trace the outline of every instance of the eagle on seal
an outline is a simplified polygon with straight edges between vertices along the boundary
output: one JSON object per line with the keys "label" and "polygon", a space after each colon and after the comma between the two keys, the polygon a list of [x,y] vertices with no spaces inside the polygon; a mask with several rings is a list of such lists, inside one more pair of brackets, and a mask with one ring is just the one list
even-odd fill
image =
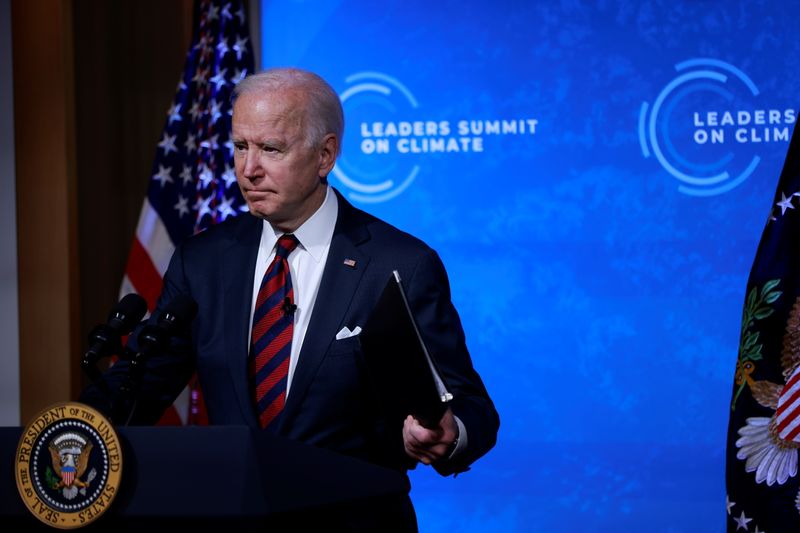
{"label": "eagle on seal", "polygon": [[[59,483],[54,488],[57,490],[61,488],[69,488],[73,486],[81,488],[88,486],[88,483],[81,481],[88,465],[88,461],[93,445],[84,439],[65,439],[58,442],[61,439],[56,439],[49,447],[53,468],[60,479]],[[80,447],[79,443],[84,445]]]}

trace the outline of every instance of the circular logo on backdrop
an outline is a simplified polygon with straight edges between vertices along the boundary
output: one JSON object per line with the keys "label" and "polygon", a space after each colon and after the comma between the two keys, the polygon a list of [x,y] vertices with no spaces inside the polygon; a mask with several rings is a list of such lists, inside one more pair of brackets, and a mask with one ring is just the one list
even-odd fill
{"label": "circular logo on backdrop", "polygon": [[765,143],[788,142],[792,125],[796,119],[795,110],[758,106],[759,89],[746,73],[729,63],[707,57],[684,61],[675,65],[677,76],[665,85],[652,104],[644,101],[640,109],[638,129],[641,151],[645,158],[654,157],[663,169],[679,182],[677,190],[688,195],[699,196],[714,196],[730,191],[744,182],[757,168],[761,160],[759,152]]}
{"label": "circular logo on backdrop", "polygon": [[[349,87],[340,94],[343,107],[347,110],[346,115],[363,115],[376,112],[390,115],[418,108],[418,102],[408,88],[395,78],[379,72],[360,72],[349,76],[345,80]],[[396,161],[381,167],[372,166],[362,161],[360,165],[343,156],[332,172],[337,179],[351,191],[350,196],[355,200],[374,203],[388,200],[398,195],[413,182],[420,170],[419,165],[412,161],[400,168]],[[384,127],[378,132],[370,131],[369,125],[363,122],[359,132],[362,137],[360,144],[361,151],[370,154],[384,150]]]}
{"label": "circular logo on backdrop", "polygon": [[121,447],[117,435],[109,421],[97,411],[81,403],[65,403],[51,406],[39,413],[24,430],[17,449],[15,472],[18,490],[24,502],[32,514],[41,521],[55,528],[70,529],[81,527],[93,522],[107,510],[118,492],[122,467]]}
{"label": "circular logo on backdrop", "polygon": [[[345,77],[346,88],[339,94],[348,122],[343,143],[346,149],[331,173],[342,185],[347,196],[356,201],[371,203],[383,202],[396,197],[411,187],[433,159],[449,159],[461,157],[480,157],[484,152],[505,150],[510,137],[515,137],[525,144],[535,135],[538,121],[530,116],[483,116],[475,112],[465,115],[451,116],[465,107],[430,92],[426,93],[429,100],[438,101],[425,111],[415,94],[396,77],[376,71],[362,71]],[[470,95],[465,95],[464,100],[476,100]]]}

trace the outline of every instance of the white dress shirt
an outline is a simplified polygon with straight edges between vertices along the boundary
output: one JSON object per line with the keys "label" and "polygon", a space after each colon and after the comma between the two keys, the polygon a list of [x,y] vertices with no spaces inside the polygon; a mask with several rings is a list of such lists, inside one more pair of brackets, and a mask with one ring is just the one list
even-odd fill
{"label": "white dress shirt", "polygon": [[[294,316],[294,323],[287,382],[287,398],[306,331],[308,327],[329,251],[338,213],[338,201],[330,186],[328,186],[325,199],[319,209],[293,233],[299,242],[288,258],[296,308]],[[275,249],[277,241],[283,233],[276,230],[264,219],[256,264],[250,318],[251,329],[257,297],[263,277],[276,253]]]}

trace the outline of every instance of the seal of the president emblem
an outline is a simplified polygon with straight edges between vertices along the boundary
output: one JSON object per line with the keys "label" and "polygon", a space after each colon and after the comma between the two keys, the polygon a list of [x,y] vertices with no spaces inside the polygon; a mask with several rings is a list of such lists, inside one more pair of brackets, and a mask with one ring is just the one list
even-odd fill
{"label": "seal of the president emblem", "polygon": [[122,467],[121,443],[110,422],[96,410],[79,403],[64,403],[50,406],[38,414],[24,430],[17,449],[15,470],[17,487],[24,502],[32,514],[41,521],[55,528],[70,529],[81,527],[93,522],[109,508],[119,489]]}

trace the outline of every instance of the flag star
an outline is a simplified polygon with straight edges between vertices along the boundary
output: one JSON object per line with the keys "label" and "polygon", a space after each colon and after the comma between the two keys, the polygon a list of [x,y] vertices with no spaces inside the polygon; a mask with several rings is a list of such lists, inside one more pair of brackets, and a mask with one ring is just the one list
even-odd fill
{"label": "flag star", "polygon": [[207,188],[214,179],[214,175],[213,171],[204,164],[203,163],[198,179],[202,184],[203,188]]}
{"label": "flag star", "polygon": [[753,533],[766,533],[765,531],[759,530],[758,526],[756,524],[756,527]]}
{"label": "flag star", "polygon": [[207,84],[208,78],[208,69],[198,69],[195,75],[191,80],[199,86],[203,86]]}
{"label": "flag star", "polygon": [[218,103],[216,100],[212,100],[211,105],[211,110],[210,112],[211,116],[212,124],[216,123],[216,122],[222,115],[221,111],[222,103]]}
{"label": "flag star", "polygon": [[180,179],[182,180],[184,186],[190,184],[193,180],[191,171],[193,171],[189,165],[183,165],[183,169],[180,175]]}
{"label": "flag star", "polygon": [[228,198],[223,196],[223,200],[221,204],[217,210],[223,221],[229,216],[236,216],[236,212],[232,208],[232,203],[234,202],[234,198]]}
{"label": "flag star", "polygon": [[220,59],[224,58],[224,57],[230,50],[230,49],[228,45],[228,40],[229,39],[225,38],[220,40],[220,41],[216,47],[220,55]]}
{"label": "flag star", "polygon": [[181,114],[180,116],[180,111],[182,104],[173,103],[168,112],[169,120],[169,124],[175,121],[181,121],[182,119]]}
{"label": "flag star", "polygon": [[159,182],[162,189],[166,183],[173,183],[173,180],[171,176],[171,167],[165,167],[159,164],[159,170],[156,174],[152,176],[152,179]]}
{"label": "flag star", "polygon": [[232,48],[236,52],[237,60],[241,60],[242,54],[246,52],[246,47],[245,49],[246,44],[249,39],[248,37],[237,37],[236,41]]}
{"label": "flag star", "polygon": [[206,214],[214,216],[214,210],[210,206],[214,196],[210,196],[203,200],[199,199],[197,203],[196,208],[198,210],[197,219],[198,223]]}
{"label": "flag star", "polygon": [[239,211],[244,212],[248,212],[249,210],[249,208],[247,204],[245,203],[239,207]]}
{"label": "flag star", "polygon": [[235,13],[238,18],[239,18],[240,24],[244,25],[245,17],[244,11],[242,6],[240,6],[239,10]]}
{"label": "flag star", "polygon": [[197,44],[192,48],[197,49],[205,47],[208,41],[208,36],[204,35],[199,39],[199,40]]}
{"label": "flag star", "polygon": [[781,215],[783,215],[787,209],[794,209],[794,206],[792,204],[792,200],[794,195],[791,195],[787,198],[785,194],[781,191],[782,200],[775,205],[782,207],[781,208]]}
{"label": "flag star", "polygon": [[216,90],[219,91],[220,87],[225,85],[227,82],[225,75],[228,69],[223,69],[220,71],[218,71],[216,75],[209,80],[216,85]]}
{"label": "flag star", "polygon": [[730,515],[731,513],[731,508],[737,503],[730,501],[728,494],[727,496],[726,494],[726,504],[727,514]]}
{"label": "flag star", "polygon": [[219,8],[218,6],[210,5],[208,9],[208,20],[210,21],[217,20],[219,17]]}
{"label": "flag star", "polygon": [[226,184],[226,188],[230,188],[236,181],[236,177],[235,172],[233,168],[226,164],[226,168],[224,173],[222,174],[222,178]]}
{"label": "flag star", "polygon": [[230,139],[224,143],[224,145],[229,151],[229,156],[231,157],[233,156],[234,148],[233,142]]}
{"label": "flag star", "polygon": [[195,101],[189,111],[189,114],[193,117],[193,121],[197,121],[198,117],[202,115],[202,112],[199,107],[199,102]]}
{"label": "flag star", "polygon": [[196,139],[196,135],[189,133],[184,143],[184,146],[187,152],[193,152],[197,150]]}
{"label": "flag star", "polygon": [[241,69],[243,70],[236,69],[236,74],[232,77],[231,81],[234,85],[238,84],[241,80],[245,78],[247,74],[247,69]]}
{"label": "flag star", "polygon": [[229,3],[224,6],[222,10],[222,14],[223,18],[230,19],[234,18],[233,17],[230,12],[231,4]]}
{"label": "flag star", "polygon": [[157,145],[164,150],[164,156],[168,155],[172,151],[177,153],[177,149],[175,145],[176,135],[169,136],[165,131],[162,139]]}
{"label": "flag star", "polygon": [[748,526],[746,525],[753,519],[746,518],[746,517],[743,510],[739,518],[734,518],[734,520],[737,524],[737,532],[740,528],[743,529],[748,530]]}
{"label": "flag star", "polygon": [[181,195],[179,195],[178,199],[178,203],[174,204],[174,209],[178,211],[179,215],[179,219],[183,217],[183,215],[187,214],[191,211],[188,206],[188,199]]}
{"label": "flag star", "polygon": [[216,150],[219,148],[218,141],[219,134],[212,135],[208,140],[201,141],[200,146],[204,148],[212,150]]}

